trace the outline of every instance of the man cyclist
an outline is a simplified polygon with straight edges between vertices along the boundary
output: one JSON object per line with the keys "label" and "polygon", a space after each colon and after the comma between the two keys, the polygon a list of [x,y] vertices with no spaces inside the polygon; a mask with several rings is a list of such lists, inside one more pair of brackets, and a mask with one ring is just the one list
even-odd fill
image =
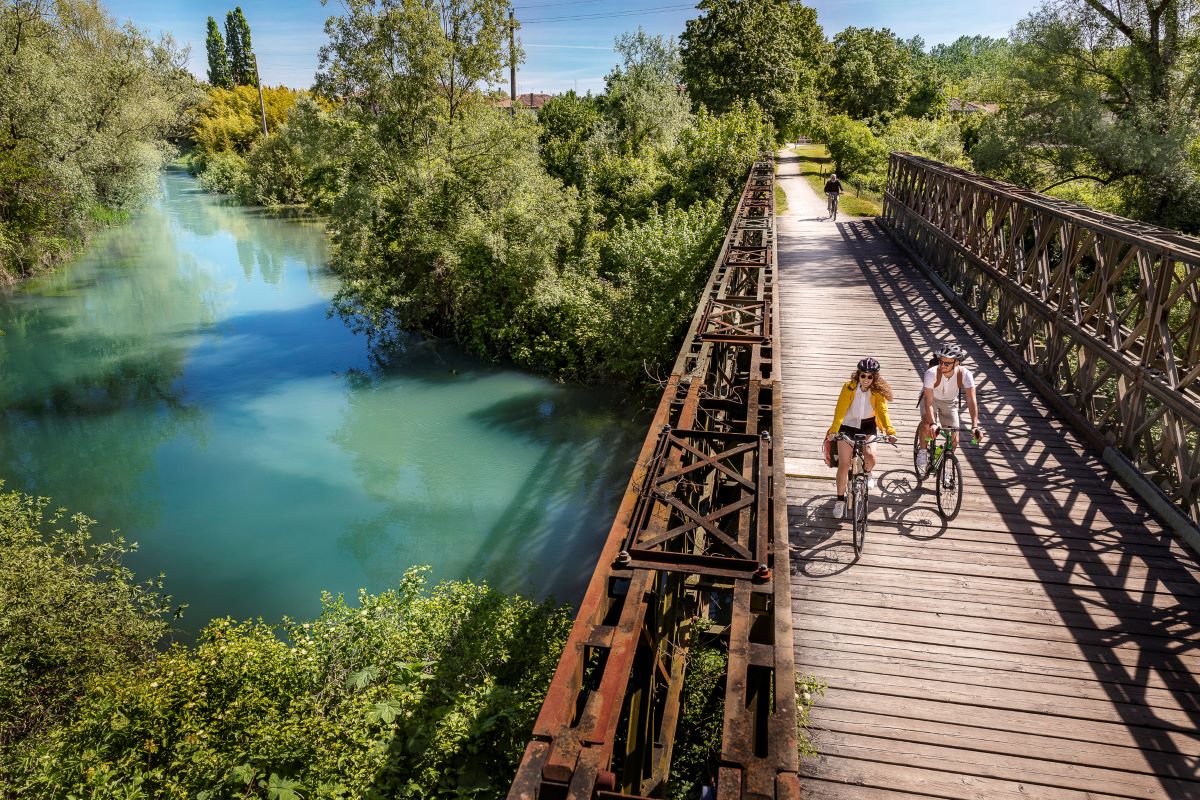
{"label": "man cyclist", "polygon": [[[950,342],[942,345],[934,352],[938,362],[924,373],[921,406],[922,411],[921,436],[926,443],[933,438],[935,419],[942,428],[952,430],[953,444],[958,446],[958,429],[961,425],[958,406],[958,397],[960,390],[966,395],[973,436],[977,441],[983,434],[978,425],[978,412],[974,378],[971,372],[960,365],[966,351],[956,343]],[[923,470],[928,462],[928,451],[923,447],[916,455],[917,467]]]}
{"label": "man cyclist", "polygon": [[825,183],[824,190],[827,196],[828,202],[828,208],[831,219],[836,219],[838,199],[843,190],[840,182],[837,177],[836,173],[831,173],[829,180]]}

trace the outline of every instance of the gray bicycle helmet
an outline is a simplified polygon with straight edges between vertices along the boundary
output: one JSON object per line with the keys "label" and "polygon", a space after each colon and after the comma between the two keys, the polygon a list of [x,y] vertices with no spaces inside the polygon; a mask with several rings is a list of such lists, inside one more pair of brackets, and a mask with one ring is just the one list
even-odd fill
{"label": "gray bicycle helmet", "polygon": [[966,354],[965,349],[953,342],[941,344],[934,354],[939,358],[943,358],[952,359],[956,361],[962,361]]}
{"label": "gray bicycle helmet", "polygon": [[871,356],[861,359],[857,366],[858,371],[863,372],[878,372],[880,369],[880,362]]}

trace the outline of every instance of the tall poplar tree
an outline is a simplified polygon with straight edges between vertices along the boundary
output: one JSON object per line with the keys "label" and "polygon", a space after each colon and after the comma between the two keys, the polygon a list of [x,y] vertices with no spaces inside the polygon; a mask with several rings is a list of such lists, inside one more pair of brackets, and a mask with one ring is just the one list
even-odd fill
{"label": "tall poplar tree", "polygon": [[241,8],[237,6],[235,10],[227,13],[225,25],[231,75],[235,84],[254,86],[258,84],[251,42],[250,28]]}
{"label": "tall poplar tree", "polygon": [[229,72],[234,85],[243,85],[245,81],[244,65],[245,61],[241,45],[240,32],[234,12],[229,10],[226,16],[225,25],[226,45],[229,62]]}
{"label": "tall poplar tree", "polygon": [[208,60],[208,78],[211,85],[219,88],[230,89],[233,85],[225,44],[217,23],[214,18],[210,16],[207,22],[207,37],[206,44]]}

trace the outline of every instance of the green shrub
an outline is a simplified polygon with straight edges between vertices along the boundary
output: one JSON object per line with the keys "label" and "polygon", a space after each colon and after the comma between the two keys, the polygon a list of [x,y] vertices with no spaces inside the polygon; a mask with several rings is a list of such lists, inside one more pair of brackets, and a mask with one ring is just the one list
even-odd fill
{"label": "green shrub", "polygon": [[120,539],[99,543],[91,536],[95,522],[81,515],[69,516],[62,509],[50,511],[46,501],[15,492],[0,492],[0,765],[27,738],[72,716],[88,682],[99,675],[124,672],[152,659],[154,646],[166,629],[163,617],[167,600],[157,594],[159,583],[138,584],[120,561],[132,548]]}
{"label": "green shrub", "polygon": [[202,168],[199,178],[201,187],[210,192],[232,195],[241,198],[245,197],[248,187],[246,159],[233,152],[221,152],[205,156],[199,163]]}

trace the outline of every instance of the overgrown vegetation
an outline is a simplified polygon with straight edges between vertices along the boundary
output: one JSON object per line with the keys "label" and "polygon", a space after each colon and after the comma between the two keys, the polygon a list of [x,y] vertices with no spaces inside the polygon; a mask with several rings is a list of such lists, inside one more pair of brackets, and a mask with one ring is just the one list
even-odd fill
{"label": "overgrown vegetation", "polygon": [[666,369],[723,235],[729,212],[751,163],[774,141],[772,125],[755,103],[729,102],[719,115],[697,108],[680,85],[681,57],[674,41],[637,31],[616,41],[621,61],[608,75],[603,97],[567,94],[554,98],[536,116],[526,112],[511,116],[475,87],[499,79],[505,56],[507,2],[451,3],[453,13],[440,15],[422,4],[382,7],[362,0],[329,21],[317,84],[311,96],[267,89],[269,137],[258,135],[257,109],[248,88],[214,89],[197,112],[195,165],[203,185],[256,204],[306,204],[325,214],[334,249],[333,266],[344,282],[334,304],[345,317],[384,347],[395,334],[413,330],[453,337],[476,352],[563,378],[640,383]]}
{"label": "overgrown vegetation", "polygon": [[93,3],[82,0],[14,0],[0,6],[0,174],[0,283],[6,283],[60,263],[74,252],[92,229],[126,217],[154,189],[159,169],[171,153],[166,138],[181,126],[185,109],[196,102],[195,81],[186,71],[184,55],[167,36],[154,43],[131,25],[120,26]]}
{"label": "overgrown vegetation", "polygon": [[93,540],[90,519],[49,511],[46,502],[12,492],[0,495],[0,797],[181,797],[210,798],[502,797],[507,785],[494,777],[513,773],[570,626],[566,610],[502,595],[480,585],[459,581],[428,588],[425,569],[411,569],[396,589],[373,595],[361,592],[354,606],[340,597],[324,596],[322,613],[316,621],[278,625],[220,620],[208,624],[195,648],[175,645],[156,652],[169,609],[158,582],[139,585],[120,563],[128,545]]}

